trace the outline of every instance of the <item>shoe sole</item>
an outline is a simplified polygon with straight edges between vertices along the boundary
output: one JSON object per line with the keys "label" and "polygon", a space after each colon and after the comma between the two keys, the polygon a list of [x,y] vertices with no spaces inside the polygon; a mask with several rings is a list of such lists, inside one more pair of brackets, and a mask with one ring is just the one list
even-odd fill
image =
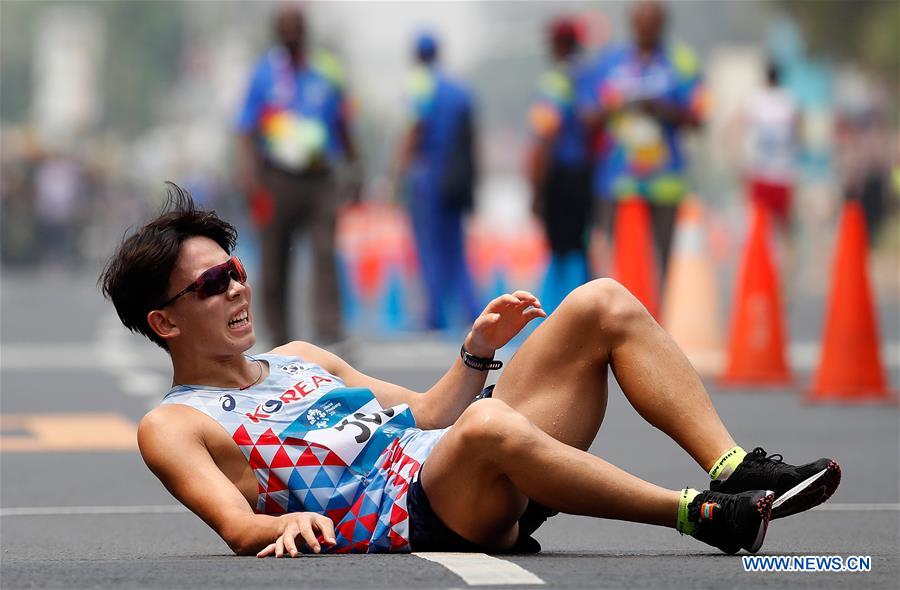
{"label": "shoe sole", "polygon": [[769,522],[772,517],[772,509],[775,498],[774,492],[770,491],[766,491],[765,495],[758,499],[756,504],[757,510],[761,516],[761,520],[758,531],[753,543],[748,547],[744,547],[749,553],[757,553],[762,546],[766,535]]}
{"label": "shoe sole", "polygon": [[828,500],[838,487],[841,479],[841,470],[838,463],[831,461],[825,469],[805,480],[779,497],[773,504],[772,519],[784,518],[810,509]]}

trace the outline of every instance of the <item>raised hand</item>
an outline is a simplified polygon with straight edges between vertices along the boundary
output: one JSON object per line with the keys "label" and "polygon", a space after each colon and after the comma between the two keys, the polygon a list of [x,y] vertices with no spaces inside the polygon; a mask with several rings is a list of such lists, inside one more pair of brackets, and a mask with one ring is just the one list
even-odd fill
{"label": "raised hand", "polygon": [[505,345],[531,321],[536,318],[546,317],[546,312],[542,309],[539,300],[532,294],[526,291],[519,290],[511,294],[505,294],[492,300],[475,321],[465,343],[466,351],[473,355],[483,357],[492,357],[495,351]]}

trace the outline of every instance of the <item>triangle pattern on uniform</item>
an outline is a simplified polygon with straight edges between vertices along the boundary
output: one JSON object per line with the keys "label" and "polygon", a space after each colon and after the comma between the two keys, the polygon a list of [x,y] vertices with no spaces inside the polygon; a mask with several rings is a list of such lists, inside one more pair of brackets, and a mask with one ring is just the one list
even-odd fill
{"label": "triangle pattern on uniform", "polygon": [[270,463],[270,467],[274,468],[293,467],[294,463],[289,456],[288,453],[283,446],[279,446]]}

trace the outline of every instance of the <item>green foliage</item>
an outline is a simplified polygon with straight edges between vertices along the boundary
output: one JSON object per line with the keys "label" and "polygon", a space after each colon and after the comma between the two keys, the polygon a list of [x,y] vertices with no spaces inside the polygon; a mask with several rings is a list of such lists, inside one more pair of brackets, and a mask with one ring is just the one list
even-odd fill
{"label": "green foliage", "polygon": [[900,3],[895,0],[826,0],[809,1],[797,0],[780,0],[776,4],[786,9],[796,19],[808,41],[810,53],[845,60],[852,60],[869,69],[874,69],[885,75],[897,78],[900,62]]}

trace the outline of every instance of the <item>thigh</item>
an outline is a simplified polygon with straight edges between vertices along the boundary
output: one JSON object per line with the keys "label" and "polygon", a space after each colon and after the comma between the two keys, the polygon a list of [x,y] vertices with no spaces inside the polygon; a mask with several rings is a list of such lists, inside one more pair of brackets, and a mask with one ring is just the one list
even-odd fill
{"label": "thigh", "polygon": [[[420,481],[433,511],[448,528],[472,543],[500,550],[508,548],[514,544],[518,535],[518,520],[524,512],[528,500],[511,482],[485,452],[474,452],[461,418],[454,427],[450,429],[430,453],[420,472]],[[473,405],[490,403],[489,399]]]}
{"label": "thigh", "polygon": [[607,396],[608,354],[591,317],[586,316],[584,297],[593,291],[581,287],[569,294],[556,311],[547,318],[526,340],[507,365],[494,388],[492,396],[503,401],[526,417],[537,426],[558,440],[585,451],[593,441],[605,415]]}

